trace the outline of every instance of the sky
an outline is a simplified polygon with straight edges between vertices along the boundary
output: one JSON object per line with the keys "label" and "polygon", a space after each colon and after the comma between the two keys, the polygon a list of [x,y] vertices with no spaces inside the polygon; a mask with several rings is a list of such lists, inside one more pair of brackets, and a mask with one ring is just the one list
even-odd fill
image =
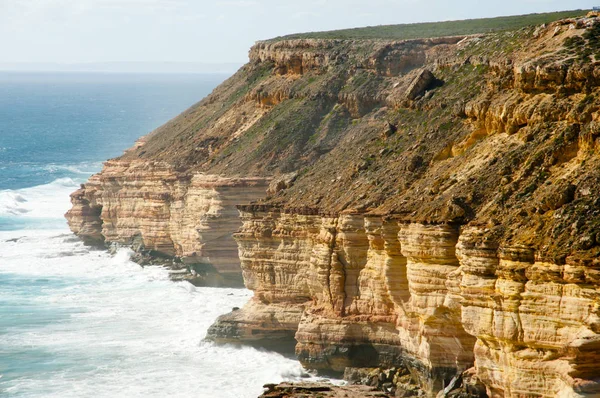
{"label": "sky", "polygon": [[249,48],[255,41],[293,33],[378,25],[488,17],[570,9],[588,9],[600,4],[600,0],[505,0],[498,1],[482,0],[218,0],[211,1],[198,0],[0,0],[0,64],[18,65],[37,64],[127,63],[171,63],[242,64],[246,62]]}

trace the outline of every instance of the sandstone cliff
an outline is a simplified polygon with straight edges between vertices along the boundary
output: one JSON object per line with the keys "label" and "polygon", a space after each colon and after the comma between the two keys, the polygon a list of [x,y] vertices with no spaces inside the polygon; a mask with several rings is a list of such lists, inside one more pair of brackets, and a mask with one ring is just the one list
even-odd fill
{"label": "sandstone cliff", "polygon": [[199,173],[178,172],[170,164],[155,162],[114,160],[106,162],[102,172],[92,177],[82,188],[71,195],[73,206],[66,215],[70,229],[90,244],[112,243],[131,246],[139,253],[154,256],[153,260],[174,258],[179,261],[167,262],[174,270],[172,277],[187,279],[194,283],[216,285],[242,285],[236,244],[232,237],[232,232],[237,230],[240,223],[235,205],[242,201],[250,201],[264,196],[268,180],[264,178],[230,178]]}
{"label": "sandstone cliff", "polygon": [[588,396],[600,393],[600,369],[595,349],[600,345],[600,172],[600,18],[593,14],[540,26],[493,34],[402,41],[301,39],[257,43],[250,52],[250,62],[204,100],[154,132],[120,158],[107,163],[105,169],[72,196],[74,206],[67,216],[74,232],[87,240],[136,244],[153,253],[174,256],[204,272],[207,267],[234,272],[239,260],[246,286],[256,294],[246,307],[221,317],[208,333],[214,341],[249,343],[281,348],[294,344],[297,357],[309,368],[341,372],[346,368],[379,367],[405,369],[396,384],[405,391],[420,391],[433,395],[464,372],[484,384],[489,396],[521,397]]}

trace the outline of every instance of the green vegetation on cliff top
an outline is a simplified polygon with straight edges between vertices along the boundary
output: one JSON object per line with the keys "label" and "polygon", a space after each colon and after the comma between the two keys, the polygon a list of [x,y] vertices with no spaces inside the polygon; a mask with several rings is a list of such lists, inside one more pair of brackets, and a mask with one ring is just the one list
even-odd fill
{"label": "green vegetation on cliff top", "polygon": [[273,42],[290,39],[383,39],[400,40],[463,35],[478,34],[518,29],[528,26],[548,23],[562,19],[575,17],[583,15],[590,10],[573,10],[568,11],[488,18],[454,21],[434,22],[407,24],[373,26],[367,27],[328,31],[303,33],[277,37],[267,41]]}

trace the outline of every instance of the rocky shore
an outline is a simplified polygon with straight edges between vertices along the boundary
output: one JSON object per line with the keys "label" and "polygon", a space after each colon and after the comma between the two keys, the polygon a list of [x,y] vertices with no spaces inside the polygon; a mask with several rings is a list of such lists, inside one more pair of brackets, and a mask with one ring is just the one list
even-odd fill
{"label": "rocky shore", "polygon": [[323,398],[327,397],[338,398],[346,397],[350,398],[377,397],[383,398],[390,397],[390,395],[378,391],[374,388],[365,386],[355,387],[336,386],[324,383],[282,383],[277,385],[273,384],[265,385],[266,391],[258,398],[298,398],[319,397]]}
{"label": "rocky shore", "polygon": [[[422,389],[416,377],[404,368],[346,368],[344,375],[347,384],[341,385],[336,385],[326,382],[311,382],[268,384],[264,386],[266,392],[259,398],[307,397],[417,397],[426,395]],[[436,397],[443,398],[480,398],[487,397],[485,386],[476,378],[474,370],[469,370],[452,378],[448,384],[437,393]]]}

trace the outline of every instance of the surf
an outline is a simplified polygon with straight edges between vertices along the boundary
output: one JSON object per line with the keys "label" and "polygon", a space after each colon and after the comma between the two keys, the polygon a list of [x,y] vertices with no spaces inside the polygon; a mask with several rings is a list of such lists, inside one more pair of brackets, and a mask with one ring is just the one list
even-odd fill
{"label": "surf", "polygon": [[131,251],[122,248],[112,255],[106,251],[87,247],[70,232],[63,216],[70,206],[70,194],[93,173],[100,171],[103,160],[118,155],[139,137],[166,121],[206,94],[222,80],[223,76],[138,77],[134,89],[129,77],[104,75],[44,76],[44,81],[54,85],[51,91],[36,82],[41,77],[25,74],[4,76],[0,72],[0,89],[6,94],[0,97],[0,152],[0,396],[14,398],[51,397],[257,397],[264,383],[306,377],[298,361],[248,347],[219,346],[203,341],[207,329],[217,316],[246,303],[252,294],[244,289],[197,288],[188,283],[169,281],[167,270],[157,266],[141,267],[130,260]]}
{"label": "surf", "polygon": [[[2,339],[0,343],[0,393],[9,397],[43,396],[48,397],[103,397],[128,396],[163,397],[168,390],[171,396],[232,397],[254,397],[260,394],[264,383],[277,380],[302,378],[305,374],[298,362],[280,355],[247,347],[219,346],[202,341],[208,327],[217,316],[236,306],[242,306],[252,294],[244,289],[197,288],[186,282],[170,282],[167,270],[160,267],[141,267],[129,260],[130,251],[122,248],[114,255],[86,247],[63,230],[0,232],[0,251],[2,258],[0,269],[0,298]],[[28,371],[18,364],[29,364]]]}

